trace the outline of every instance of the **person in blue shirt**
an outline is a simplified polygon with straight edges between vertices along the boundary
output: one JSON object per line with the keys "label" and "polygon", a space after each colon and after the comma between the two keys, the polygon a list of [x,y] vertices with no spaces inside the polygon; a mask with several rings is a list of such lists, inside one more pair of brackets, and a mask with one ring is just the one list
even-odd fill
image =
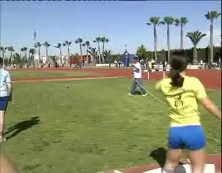
{"label": "person in blue shirt", "polygon": [[10,102],[12,98],[12,85],[11,81],[10,74],[9,72],[3,69],[3,60],[4,59],[0,58],[0,143],[5,142],[6,139],[3,136],[4,132],[5,118],[5,114],[8,104],[9,100]]}

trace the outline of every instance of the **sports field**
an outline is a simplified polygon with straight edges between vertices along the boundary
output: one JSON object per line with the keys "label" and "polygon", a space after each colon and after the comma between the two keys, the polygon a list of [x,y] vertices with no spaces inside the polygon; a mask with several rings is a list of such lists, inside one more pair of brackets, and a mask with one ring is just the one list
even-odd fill
{"label": "sports field", "polygon": [[[166,106],[149,96],[145,97],[138,96],[130,97],[127,94],[131,86],[131,81],[126,78],[119,78],[117,79],[101,79],[52,82],[20,83],[14,83],[14,90],[13,101],[10,103],[7,115],[8,142],[3,145],[3,152],[7,154],[16,164],[22,173],[95,173],[100,171],[150,163],[157,159],[151,156],[152,152],[161,147],[166,148],[167,139],[168,119]],[[213,138],[220,140],[221,132],[220,122],[201,108],[202,118],[202,122],[206,132],[208,144],[207,149],[209,153],[216,153],[220,152],[220,145]],[[219,107],[221,104],[221,91],[208,90],[209,97],[213,99]],[[154,90],[154,83],[145,81],[145,86],[154,94],[162,99],[161,94]],[[26,71],[22,75],[14,72],[14,76],[18,75],[19,77],[26,76]]]}

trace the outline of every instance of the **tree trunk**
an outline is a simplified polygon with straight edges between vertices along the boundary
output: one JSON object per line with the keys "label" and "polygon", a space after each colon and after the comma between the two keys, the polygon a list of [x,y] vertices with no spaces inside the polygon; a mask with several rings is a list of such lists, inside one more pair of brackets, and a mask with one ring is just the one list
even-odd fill
{"label": "tree trunk", "polygon": [[4,50],[2,50],[2,57],[4,60]]}
{"label": "tree trunk", "polygon": [[4,50],[3,48],[2,53],[3,65],[3,70],[5,67],[5,59],[4,54]]}
{"label": "tree trunk", "polygon": [[67,46],[68,48],[68,56],[69,64],[71,65],[70,52],[69,45]]}
{"label": "tree trunk", "polygon": [[30,64],[30,53],[28,53],[27,68],[29,68]]}
{"label": "tree trunk", "polygon": [[180,49],[183,50],[184,49],[183,42],[183,24],[181,24],[181,26],[180,30],[181,28],[180,33]]}
{"label": "tree trunk", "polygon": [[98,54],[99,64],[101,64],[100,49],[100,46],[98,41],[98,50],[99,56]]}
{"label": "tree trunk", "polygon": [[170,27],[168,23],[167,28],[167,39],[168,53],[168,63],[170,63]]}
{"label": "tree trunk", "polygon": [[194,45],[193,52],[193,63],[194,65],[198,64],[198,57],[196,45]]}
{"label": "tree trunk", "polygon": [[61,65],[63,66],[62,51],[60,46],[59,51],[60,49],[60,57]]}
{"label": "tree trunk", "polygon": [[10,65],[12,65],[12,52],[11,50],[10,57]]}
{"label": "tree trunk", "polygon": [[34,69],[36,66],[36,64],[34,54],[32,54],[32,62]]}
{"label": "tree trunk", "polygon": [[49,64],[48,51],[48,47],[46,45],[46,60],[47,64],[46,62],[47,66]]}
{"label": "tree trunk", "polygon": [[81,61],[83,61],[79,63],[83,63],[82,64],[84,67],[84,62],[82,54],[82,46],[80,42],[80,49]]}
{"label": "tree trunk", "polygon": [[102,60],[104,64],[105,62],[104,55],[105,43],[104,41],[103,44],[102,50],[103,48],[102,52],[103,56],[102,54]]}
{"label": "tree trunk", "polygon": [[87,58],[88,64],[90,62],[88,56],[89,45],[88,47],[87,45],[86,56],[87,54]]}
{"label": "tree trunk", "polygon": [[27,52],[25,50],[25,67],[27,67],[28,57],[27,56]]}
{"label": "tree trunk", "polygon": [[157,36],[156,25],[154,25],[154,51],[155,57],[155,61],[157,61]]}
{"label": "tree trunk", "polygon": [[213,58],[213,21],[211,21],[210,30],[210,62],[212,63],[214,61]]}
{"label": "tree trunk", "polygon": [[38,47],[38,67],[40,67],[40,47]]}

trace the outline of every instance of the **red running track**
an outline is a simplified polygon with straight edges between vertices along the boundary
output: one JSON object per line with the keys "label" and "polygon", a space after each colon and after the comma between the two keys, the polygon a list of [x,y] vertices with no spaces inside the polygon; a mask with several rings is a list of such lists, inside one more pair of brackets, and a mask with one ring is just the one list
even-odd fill
{"label": "red running track", "polygon": [[[38,68],[34,69],[28,68],[30,69],[18,69],[18,71],[43,71],[47,72],[58,71],[80,71],[95,72],[99,73],[98,76],[104,76],[102,77],[110,76],[108,77],[115,76],[123,76],[128,78],[132,78],[132,69],[127,69],[107,68],[84,68],[80,69],[66,68]],[[206,88],[212,89],[221,90],[221,70],[208,70],[202,69],[204,70],[187,70],[187,75],[189,76],[193,76],[199,78]],[[153,72],[151,73],[150,74],[150,80],[158,80],[162,79],[163,75],[163,72]],[[18,80],[23,80],[27,79],[31,80],[37,80],[36,78],[24,78]],[[143,73],[143,79],[147,80],[147,73]],[[73,78],[78,78],[85,77],[87,76],[79,76],[77,77],[73,76]],[[52,79],[58,79],[58,77],[50,77],[51,80]],[[41,79],[45,79],[46,77],[42,78],[42,77],[38,79],[39,80]],[[92,76],[96,77],[97,75],[93,74]],[[90,75],[86,77],[90,77],[91,75]],[[48,76],[47,79],[49,79],[49,77]],[[64,78],[66,77],[61,77]],[[19,79],[14,79],[17,80]]]}

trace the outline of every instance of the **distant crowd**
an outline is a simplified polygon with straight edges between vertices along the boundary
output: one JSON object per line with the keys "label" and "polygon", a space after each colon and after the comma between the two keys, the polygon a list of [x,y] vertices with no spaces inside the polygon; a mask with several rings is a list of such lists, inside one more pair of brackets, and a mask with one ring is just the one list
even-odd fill
{"label": "distant crowd", "polygon": [[[140,62],[143,69],[153,70],[170,69],[170,65],[165,61],[162,61],[156,62],[154,59],[146,61],[142,59],[141,58]],[[197,64],[197,68],[200,69],[221,69],[221,62],[220,58],[217,62],[209,63],[203,62],[203,60],[199,60],[201,61]],[[116,61],[115,59],[114,63],[116,68],[126,67],[124,68],[130,67],[130,63],[129,66],[124,66],[123,62],[121,61]]]}

